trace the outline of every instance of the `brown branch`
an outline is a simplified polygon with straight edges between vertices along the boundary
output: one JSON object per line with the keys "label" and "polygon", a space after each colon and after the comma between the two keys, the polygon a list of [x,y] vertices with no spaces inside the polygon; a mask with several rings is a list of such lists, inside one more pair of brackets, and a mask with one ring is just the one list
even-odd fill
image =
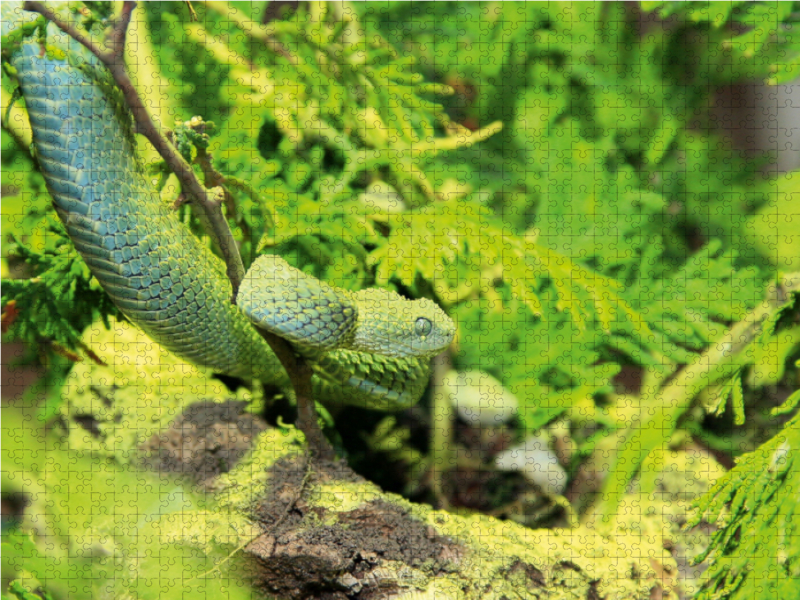
{"label": "brown branch", "polygon": [[236,204],[233,196],[228,189],[229,185],[229,179],[214,168],[211,154],[209,154],[205,148],[197,147],[197,155],[194,162],[199,165],[204,175],[204,184],[206,188],[222,187],[223,191],[223,201],[228,211],[230,217],[241,230],[244,238],[252,240],[252,230],[247,222],[236,210]]}
{"label": "brown branch", "polygon": [[124,2],[122,13],[107,40],[111,48],[103,49],[69,23],[63,20],[52,10],[39,1],[27,0],[23,5],[23,9],[41,14],[65,33],[83,45],[108,68],[134,117],[137,131],[147,138],[177,177],[183,189],[196,207],[201,210],[212,234],[219,247],[226,265],[227,274],[232,284],[232,299],[236,294],[244,275],[244,266],[232,233],[222,212],[221,203],[200,183],[191,167],[160,131],[152,119],[128,74],[122,57],[127,28],[136,3],[131,1]]}
{"label": "brown branch", "polygon": [[[278,518],[269,528],[266,533],[277,533],[279,529],[290,515],[293,510],[295,510],[305,491],[312,474],[310,453],[307,451],[304,455],[302,468],[304,472],[304,476],[298,488]],[[277,546],[278,536],[273,537]],[[272,551],[274,554],[275,548],[273,545]],[[254,537],[251,541],[256,541]]]}
{"label": "brown branch", "polygon": [[189,0],[184,0],[185,3],[190,13],[190,18],[192,22],[196,22],[199,21],[198,15],[192,6],[191,1]]}
{"label": "brown branch", "polygon": [[317,413],[312,392],[311,380],[313,373],[310,363],[304,358],[295,353],[288,341],[276,335],[255,327],[278,358],[288,375],[295,392],[298,412],[297,427],[305,434],[307,442],[316,460],[327,461],[333,460],[335,453],[319,426]]}
{"label": "brown branch", "polygon": [[136,3],[131,1],[124,1],[120,16],[107,39],[107,44],[113,56],[124,62],[123,60],[127,31],[131,18],[133,10],[136,6]]}
{"label": "brown branch", "polygon": [[52,9],[46,6],[41,2],[37,1],[26,0],[23,4],[23,9],[28,11],[35,12],[41,15],[46,19],[54,23],[64,32],[87,48],[93,54],[105,63],[113,58],[112,54],[97,47],[91,39],[79,31],[69,23],[61,20]]}

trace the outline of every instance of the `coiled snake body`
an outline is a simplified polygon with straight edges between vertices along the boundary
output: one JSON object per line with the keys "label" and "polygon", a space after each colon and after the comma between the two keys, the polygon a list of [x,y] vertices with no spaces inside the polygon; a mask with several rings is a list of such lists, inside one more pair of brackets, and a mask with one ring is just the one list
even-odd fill
{"label": "coiled snake body", "polygon": [[231,288],[222,261],[210,252],[160,199],[136,162],[133,136],[120,120],[121,106],[104,92],[96,74],[105,68],[81,46],[59,33],[47,35],[47,47],[29,39],[11,57],[28,108],[36,154],[59,215],[73,243],[107,293],[126,316],[162,346],[185,359],[231,375],[257,379],[286,388],[289,380],[276,356],[254,328],[255,323],[289,340],[297,351],[312,359],[316,399],[395,411],[417,402],[429,378],[429,358],[448,345],[454,334],[453,322],[430,300],[409,301],[391,292],[370,289],[355,293],[337,289],[299,271],[278,257],[259,257],[248,272],[237,296],[238,307],[230,302]]}

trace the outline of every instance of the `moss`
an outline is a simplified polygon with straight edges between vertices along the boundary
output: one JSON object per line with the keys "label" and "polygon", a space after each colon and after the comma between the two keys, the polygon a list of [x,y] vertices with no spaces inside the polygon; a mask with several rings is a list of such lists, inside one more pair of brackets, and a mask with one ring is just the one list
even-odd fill
{"label": "moss", "polygon": [[349,512],[367,503],[384,497],[384,495],[376,485],[368,482],[357,483],[336,481],[318,487],[314,489],[309,499],[314,504],[332,512]]}
{"label": "moss", "polygon": [[[61,391],[67,400],[61,407],[61,415],[69,425],[69,447],[78,450],[88,450],[112,457],[121,462],[129,462],[133,457],[133,450],[155,433],[162,430],[190,404],[201,399],[223,402],[234,396],[220,381],[212,379],[210,371],[184,362],[160,347],[139,330],[124,322],[117,322],[107,331],[99,322],[87,330],[81,341],[102,358],[105,364],[86,361],[75,364]],[[251,395],[244,389],[236,395],[239,400],[251,400]]]}
{"label": "moss", "polygon": [[313,489],[308,500],[315,506],[340,513],[354,510],[380,498],[406,510],[416,519],[432,527],[437,535],[450,539],[467,549],[466,553],[454,561],[451,573],[434,573],[430,569],[405,569],[402,580],[425,578],[436,582],[414,592],[422,597],[433,592],[454,598],[518,598],[535,596],[538,591],[549,598],[585,598],[595,596],[611,598],[648,598],[652,589],[662,585],[661,577],[651,565],[647,554],[631,553],[626,540],[615,539],[613,535],[602,535],[586,527],[569,530],[531,530],[512,522],[502,522],[484,515],[458,516],[423,505],[412,504],[400,496],[382,493],[371,483],[345,483],[336,482]]}
{"label": "moss", "polygon": [[302,443],[304,439],[303,434],[295,428],[282,429],[268,429],[258,436],[252,449],[230,472],[220,476],[214,484],[217,500],[221,506],[249,513],[261,498],[265,496],[270,477],[269,470],[279,459],[302,454],[304,450]]}
{"label": "moss", "polygon": [[653,565],[662,572],[665,578],[676,579],[679,571],[682,591],[690,595],[695,591],[705,567],[695,568],[691,566],[692,559],[708,545],[710,538],[708,528],[698,527],[686,530],[685,526],[692,512],[691,503],[707,492],[725,471],[711,455],[698,449],[686,449],[661,452],[657,459],[646,464],[643,476],[636,480],[630,492],[622,499],[612,523],[607,526],[599,524],[596,513],[590,516],[586,525],[603,531],[613,530],[618,543],[627,548],[631,555],[649,557]]}

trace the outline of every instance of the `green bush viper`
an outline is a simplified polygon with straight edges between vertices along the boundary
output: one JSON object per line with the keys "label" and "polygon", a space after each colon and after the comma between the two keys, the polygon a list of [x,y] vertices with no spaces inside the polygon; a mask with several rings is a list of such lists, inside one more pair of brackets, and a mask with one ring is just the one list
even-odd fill
{"label": "green bush viper", "polygon": [[[161,345],[182,358],[233,375],[288,387],[288,378],[276,356],[254,328],[253,322],[284,338],[313,363],[314,398],[329,404],[353,404],[385,410],[398,410],[416,403],[428,382],[430,357],[447,347],[454,335],[454,323],[431,300],[410,301],[390,291],[371,289],[355,293],[337,289],[290,266],[278,256],[260,256],[245,276],[235,306],[231,301],[231,287],[221,260],[199,241],[160,198],[145,177],[137,158],[127,110],[110,90],[106,68],[86,50],[50,25],[45,45],[33,38],[11,48],[11,59],[28,109],[36,154],[57,211],[73,243],[91,271],[125,316]],[[4,36],[11,30],[4,18]]]}

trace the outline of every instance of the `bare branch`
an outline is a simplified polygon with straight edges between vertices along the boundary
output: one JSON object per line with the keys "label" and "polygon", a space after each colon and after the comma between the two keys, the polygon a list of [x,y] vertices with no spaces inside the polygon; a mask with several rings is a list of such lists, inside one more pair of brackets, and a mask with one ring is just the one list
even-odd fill
{"label": "bare branch", "polygon": [[212,157],[204,147],[196,147],[197,155],[194,161],[195,164],[199,165],[204,175],[204,184],[206,188],[221,187],[223,191],[223,196],[222,200],[227,208],[229,217],[233,219],[236,226],[240,228],[245,239],[252,239],[252,230],[246,220],[236,210],[235,199],[229,190],[229,178],[217,171],[213,165]]}
{"label": "bare branch", "polygon": [[316,460],[328,461],[333,460],[335,454],[333,449],[321,430],[318,423],[318,417],[312,393],[311,380],[313,373],[311,366],[305,358],[296,354],[289,343],[281,337],[256,327],[259,332],[279,359],[289,377],[295,392],[298,412],[297,426],[305,434],[307,442]]}
{"label": "bare branch", "polygon": [[131,18],[133,10],[136,6],[136,2],[127,0],[123,4],[122,10],[119,18],[112,31],[108,36],[107,43],[112,53],[121,61],[123,60],[127,31]]}
{"label": "bare branch", "polygon": [[28,0],[22,6],[27,10],[39,13],[68,35],[83,45],[108,68],[134,117],[136,130],[147,138],[177,177],[192,203],[202,211],[211,233],[219,247],[226,265],[227,274],[232,284],[232,299],[236,294],[244,275],[244,266],[232,233],[222,211],[221,203],[200,183],[191,167],[160,131],[152,119],[128,74],[122,56],[127,29],[135,2],[125,2],[121,15],[109,38],[112,50],[104,50],[69,23],[63,20],[52,10],[40,2]]}
{"label": "bare branch", "polygon": [[199,21],[198,15],[192,6],[191,1],[189,0],[184,0],[185,3],[190,13],[190,18],[192,22],[196,22]]}
{"label": "bare branch", "polygon": [[111,54],[107,51],[100,49],[90,38],[79,31],[71,24],[60,19],[53,10],[38,1],[26,0],[23,4],[23,9],[28,11],[35,12],[41,15],[46,19],[54,23],[65,33],[83,45],[93,54],[105,63],[113,58]]}

